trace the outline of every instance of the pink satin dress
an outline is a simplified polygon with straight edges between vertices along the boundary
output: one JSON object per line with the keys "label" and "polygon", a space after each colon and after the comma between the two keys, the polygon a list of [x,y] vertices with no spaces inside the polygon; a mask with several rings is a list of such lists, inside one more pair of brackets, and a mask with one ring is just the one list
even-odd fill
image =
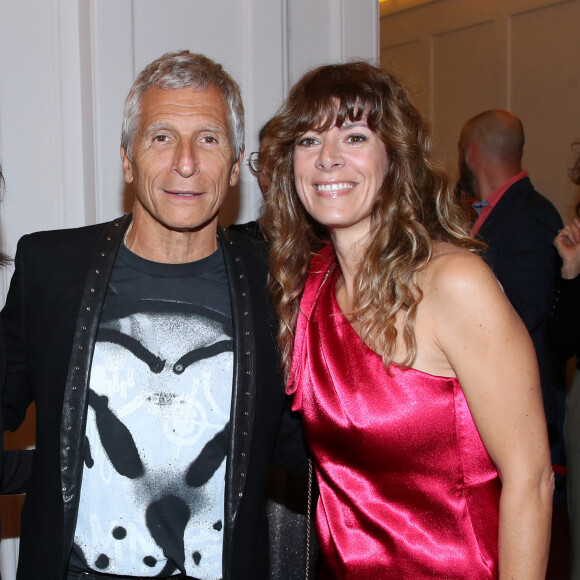
{"label": "pink satin dress", "polygon": [[307,438],[313,456],[320,493],[316,515],[316,524],[323,560],[321,578],[410,580],[427,579],[490,579],[498,577],[498,521],[500,486],[498,474],[483,445],[457,379],[435,376],[413,369],[405,370],[393,365],[390,376],[386,373],[381,358],[364,344],[344,316],[335,298],[335,285],[339,273],[333,251],[326,247],[312,262],[298,318],[292,370],[287,392],[294,395],[293,409],[302,414]]}

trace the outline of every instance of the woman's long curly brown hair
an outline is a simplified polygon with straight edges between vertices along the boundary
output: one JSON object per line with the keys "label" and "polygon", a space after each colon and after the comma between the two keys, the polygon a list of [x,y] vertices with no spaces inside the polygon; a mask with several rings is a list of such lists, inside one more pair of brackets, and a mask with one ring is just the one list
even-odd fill
{"label": "woman's long curly brown hair", "polygon": [[263,161],[272,180],[266,203],[264,222],[272,237],[269,286],[280,320],[278,337],[284,374],[288,377],[292,356],[294,335],[300,303],[311,259],[331,239],[328,230],[309,216],[299,200],[294,181],[293,159],[296,141],[306,132],[312,130],[323,131],[348,121],[356,122],[365,115],[368,126],[384,143],[389,158],[389,167],[372,210],[370,235],[365,256],[360,265],[352,315],[356,317],[361,329],[362,338],[380,353],[387,370],[393,360],[397,336],[395,317],[401,309],[406,313],[403,333],[408,355],[400,364],[410,367],[416,358],[415,319],[422,292],[416,284],[416,276],[431,260],[433,240],[441,240],[471,250],[477,249],[477,243],[469,237],[467,216],[455,200],[446,175],[432,157],[430,138],[424,121],[396,77],[364,62],[321,66],[305,74],[292,89],[287,99],[269,124],[265,139]]}

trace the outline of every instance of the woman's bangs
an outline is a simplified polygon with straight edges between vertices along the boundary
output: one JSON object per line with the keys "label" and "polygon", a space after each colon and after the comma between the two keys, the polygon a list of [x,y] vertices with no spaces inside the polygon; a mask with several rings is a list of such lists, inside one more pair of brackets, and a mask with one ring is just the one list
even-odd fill
{"label": "woman's bangs", "polygon": [[363,117],[366,107],[366,101],[356,94],[339,96],[337,95],[329,96],[310,104],[308,99],[303,102],[299,116],[299,121],[296,126],[300,135],[310,131],[324,132],[335,126],[340,128],[346,121],[353,122],[359,121]]}

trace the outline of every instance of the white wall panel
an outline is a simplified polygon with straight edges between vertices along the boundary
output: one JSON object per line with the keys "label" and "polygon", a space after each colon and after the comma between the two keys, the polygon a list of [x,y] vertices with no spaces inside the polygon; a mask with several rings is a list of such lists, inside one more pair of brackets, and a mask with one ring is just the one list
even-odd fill
{"label": "white wall panel", "polygon": [[84,119],[83,146],[86,150],[87,170],[91,172],[95,182],[85,181],[86,198],[85,223],[101,222],[111,219],[130,209],[132,200],[129,190],[125,189],[120,156],[120,135],[124,100],[134,80],[135,70],[133,43],[133,8],[131,0],[82,0],[88,16],[83,29],[84,40],[87,44],[85,58],[82,64],[83,81],[85,88],[83,104],[84,108]]}
{"label": "white wall panel", "polygon": [[[379,16],[379,6],[377,2],[366,0],[367,10],[363,7],[365,3],[358,0],[342,0],[343,12],[342,26],[343,28],[343,59],[349,59],[355,57],[372,60],[374,64],[379,64],[379,48],[380,44],[379,33],[380,29]],[[361,30],[366,32],[361,34]]]}
{"label": "white wall panel", "polygon": [[[245,63],[245,77],[243,83],[246,124],[246,160],[250,153],[259,149],[258,132],[265,122],[273,116],[286,94],[289,82],[288,63],[288,40],[287,0],[276,2],[269,0],[253,0],[250,4],[250,23],[246,37],[246,44],[249,50],[249,55]],[[240,175],[241,181],[241,189],[244,193],[236,221],[242,223],[254,218],[258,214],[262,199],[255,177],[245,162]],[[266,21],[268,26],[264,27]]]}
{"label": "white wall panel", "polygon": [[[25,2],[14,1],[0,5],[0,68],[2,75],[0,86],[0,130],[2,134],[2,162],[7,188],[3,209],[4,220],[2,233],[6,241],[5,247],[8,252],[14,252],[16,238],[30,227],[37,229],[61,227],[64,221],[63,176],[63,104],[61,100],[61,80],[59,63],[58,12],[55,5],[40,0]],[[24,30],[21,22],[27,22]]]}
{"label": "white wall panel", "polygon": [[378,61],[378,3],[373,0],[288,0],[290,82],[294,83],[308,69],[323,64],[359,58]]}
{"label": "white wall panel", "polygon": [[295,83],[304,71],[324,63],[341,60],[343,56],[341,48],[342,32],[342,8],[340,0],[289,0],[288,5],[289,79],[291,84]]}

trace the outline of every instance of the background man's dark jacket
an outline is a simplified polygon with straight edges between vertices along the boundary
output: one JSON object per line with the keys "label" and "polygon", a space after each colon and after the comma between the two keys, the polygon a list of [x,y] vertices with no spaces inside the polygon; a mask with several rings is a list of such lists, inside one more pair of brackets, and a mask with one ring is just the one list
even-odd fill
{"label": "background man's dark jacket", "polygon": [[491,212],[479,230],[477,237],[488,244],[484,257],[502,286],[509,300],[523,321],[531,336],[538,357],[544,403],[548,424],[556,419],[557,410],[550,356],[546,340],[546,326],[559,276],[559,259],[552,242],[563,226],[561,218],[552,203],[535,190],[528,177],[518,181],[509,188]]}
{"label": "background man's dark jacket", "polygon": [[[34,466],[23,511],[18,580],[57,580],[65,578],[75,530],[81,486],[90,368],[100,314],[115,258],[132,216],[126,216],[110,223],[70,230],[37,233],[21,238],[16,255],[16,268],[2,315],[7,357],[7,378],[4,402],[5,425],[14,430],[22,421],[32,399],[36,402],[37,446]],[[305,459],[300,425],[285,412],[286,400],[278,369],[278,355],[274,341],[275,329],[268,306],[266,286],[266,246],[238,233],[219,230],[218,236],[223,252],[229,285],[234,337],[234,370],[231,412],[231,430],[226,469],[224,540],[224,580],[267,578],[267,529],[262,507],[268,463],[273,454],[285,459],[286,467],[299,468]]]}

